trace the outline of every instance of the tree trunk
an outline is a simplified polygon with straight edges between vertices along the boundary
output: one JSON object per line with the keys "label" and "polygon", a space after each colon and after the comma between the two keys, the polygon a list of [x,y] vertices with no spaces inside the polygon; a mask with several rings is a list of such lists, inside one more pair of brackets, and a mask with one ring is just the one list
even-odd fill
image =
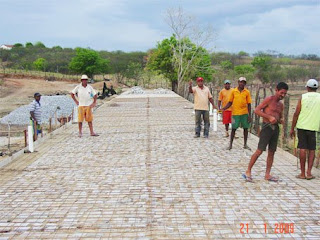
{"label": "tree trunk", "polygon": [[178,81],[176,80],[172,80],[172,91],[176,93],[177,93],[178,89]]}

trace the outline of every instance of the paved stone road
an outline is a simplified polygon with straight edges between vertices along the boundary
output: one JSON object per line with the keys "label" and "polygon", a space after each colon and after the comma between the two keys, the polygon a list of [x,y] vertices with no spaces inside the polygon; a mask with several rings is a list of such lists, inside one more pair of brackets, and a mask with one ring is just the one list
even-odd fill
{"label": "paved stone road", "polygon": [[[24,155],[0,170],[0,239],[164,239],[240,239],[244,238],[265,239],[320,239],[320,170],[314,170],[317,180],[299,180],[294,177],[297,173],[296,158],[280,150],[276,153],[273,174],[280,177],[282,181],[278,183],[271,183],[263,180],[265,168],[265,153],[258,161],[253,170],[254,183],[245,182],[241,177],[247,166],[251,151],[242,149],[243,137],[235,140],[234,149],[227,151],[228,139],[223,137],[223,127],[220,122],[218,132],[211,132],[209,139],[194,139],[194,117],[192,113],[192,104],[174,94],[152,94],[136,95],[124,94],[99,107],[95,113],[94,126],[100,137],[90,137],[86,126],[83,138],[77,138],[77,125],[68,125],[62,133],[56,134],[36,148],[37,152]],[[254,150],[257,145],[257,137],[250,136],[249,144]]]}

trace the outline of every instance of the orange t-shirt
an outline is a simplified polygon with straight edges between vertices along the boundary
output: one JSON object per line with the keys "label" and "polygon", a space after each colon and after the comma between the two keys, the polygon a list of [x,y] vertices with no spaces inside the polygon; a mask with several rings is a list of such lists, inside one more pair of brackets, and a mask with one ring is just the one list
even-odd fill
{"label": "orange t-shirt", "polygon": [[[225,89],[222,89],[219,93],[219,95],[218,100],[221,101],[222,105],[222,107],[226,106],[229,101],[229,99],[233,89],[231,88],[228,90],[224,88]],[[228,111],[232,111],[232,106],[225,110]]]}
{"label": "orange t-shirt", "polygon": [[230,95],[229,102],[232,102],[232,115],[241,115],[248,114],[248,107],[247,105],[252,103],[250,92],[248,89],[244,89],[240,92],[238,88],[234,88],[231,93]]}

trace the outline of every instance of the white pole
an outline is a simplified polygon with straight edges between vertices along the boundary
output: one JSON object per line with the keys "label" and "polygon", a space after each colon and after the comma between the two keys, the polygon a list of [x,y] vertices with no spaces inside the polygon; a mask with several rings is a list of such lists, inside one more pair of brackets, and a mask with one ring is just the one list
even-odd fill
{"label": "white pole", "polygon": [[222,121],[222,113],[220,112],[219,111],[217,119],[218,121]]}
{"label": "white pole", "polygon": [[30,152],[34,152],[34,148],[33,135],[33,128],[32,126],[28,126],[28,142],[29,150]]}
{"label": "white pole", "polygon": [[213,111],[213,131],[217,131],[217,111],[215,108]]}

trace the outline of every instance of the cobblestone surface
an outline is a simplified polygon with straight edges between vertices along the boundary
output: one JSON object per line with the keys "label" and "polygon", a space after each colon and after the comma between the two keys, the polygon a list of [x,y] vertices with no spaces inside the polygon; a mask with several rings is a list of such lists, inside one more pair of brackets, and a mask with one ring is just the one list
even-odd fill
{"label": "cobblestone surface", "polygon": [[[298,172],[296,165],[296,158],[279,149],[276,154],[272,173],[282,179],[279,183],[271,183],[263,180],[266,154],[262,155],[253,169],[254,184],[246,182],[240,177],[246,168],[252,151],[242,149],[243,138],[236,139],[232,151],[223,150],[228,146],[228,139],[224,138],[223,124],[219,123],[218,133],[211,130],[209,139],[200,138],[194,139],[194,117],[192,113],[192,104],[174,94],[159,95],[146,93],[142,95],[124,94],[101,106],[95,112],[94,128],[101,136],[90,138],[88,127],[85,125],[83,138],[77,138],[77,125],[66,126],[64,132],[55,135],[36,148],[37,152],[30,154],[26,154],[0,170],[0,239],[158,239],[240,239],[244,238],[261,239],[320,239],[320,172],[315,168],[313,173],[317,178],[311,181],[299,180],[294,177]],[[254,150],[257,145],[257,137],[249,136],[249,144]]]}

